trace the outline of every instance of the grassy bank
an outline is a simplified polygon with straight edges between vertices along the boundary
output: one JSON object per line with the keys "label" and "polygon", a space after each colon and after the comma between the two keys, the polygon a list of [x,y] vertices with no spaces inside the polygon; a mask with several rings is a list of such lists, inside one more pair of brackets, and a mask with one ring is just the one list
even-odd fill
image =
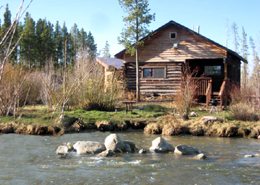
{"label": "grassy bank", "polygon": [[[133,113],[129,112],[126,114],[124,107],[119,108],[118,112],[112,111],[96,111],[98,110],[87,111],[80,109],[73,111],[65,111],[65,115],[72,117],[81,118],[86,125],[90,124],[94,124],[98,121],[112,121],[116,122],[131,121],[154,121],[158,117],[162,116],[170,111],[170,109],[163,106],[157,105],[141,105],[144,109],[143,111],[139,110],[139,106],[134,106]],[[53,114],[51,109],[49,109],[44,106],[28,106],[23,109],[17,112],[16,117],[10,116],[4,116],[0,118],[0,123],[6,123],[14,121],[22,123],[26,125],[34,124],[35,125],[47,125],[45,126],[54,125],[58,125],[57,121],[58,113]]]}
{"label": "grassy bank", "polygon": [[[73,111],[66,111],[65,113],[68,117],[81,118],[84,124],[83,127],[76,125],[73,131],[79,131],[89,129],[95,129],[103,131],[126,130],[129,128],[139,128],[144,129],[144,132],[149,134],[176,135],[188,134],[195,136],[209,136],[232,137],[244,137],[257,138],[260,134],[260,121],[244,121],[234,120],[228,110],[210,114],[208,110],[204,110],[203,107],[197,107],[192,110],[197,113],[198,117],[190,117],[190,119],[186,121],[182,120],[179,115],[174,114],[174,110],[169,102],[162,105],[150,104],[140,104],[134,107],[133,113],[128,112],[127,115],[123,106],[116,112],[114,111],[87,111],[80,109]],[[22,124],[23,126],[33,130],[33,128],[27,126],[35,125],[34,130],[37,130],[37,126],[41,126],[45,127],[45,131],[54,129],[52,128],[47,128],[51,126],[67,130],[61,124],[57,123],[58,113],[52,114],[52,110],[48,109],[43,106],[28,106],[18,112],[16,118],[10,116],[6,117],[1,117],[0,123],[10,123],[10,122]],[[216,118],[216,120],[206,120],[202,118],[205,116],[212,116]],[[139,110],[139,106],[143,107],[143,111]]]}

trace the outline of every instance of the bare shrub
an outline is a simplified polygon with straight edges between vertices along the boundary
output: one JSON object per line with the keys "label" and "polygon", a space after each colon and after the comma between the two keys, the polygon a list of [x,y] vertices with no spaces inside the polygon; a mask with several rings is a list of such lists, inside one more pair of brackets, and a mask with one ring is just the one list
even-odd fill
{"label": "bare shrub", "polygon": [[19,66],[12,66],[12,64],[8,63],[5,64],[5,69],[3,72],[3,77],[0,84],[0,115],[4,115],[15,114],[16,107],[18,107],[20,101],[23,96],[23,94],[21,90],[23,86],[27,76],[28,76],[29,72],[23,68]]}
{"label": "bare shrub", "polygon": [[192,79],[196,72],[196,70],[192,71],[192,73],[189,67],[190,66],[184,65],[182,69],[182,73],[181,84],[180,89],[178,93],[175,97],[173,102],[176,109],[181,116],[183,116],[183,119],[188,119],[188,114],[189,116],[190,109],[196,102],[196,96],[197,86],[198,88],[197,82]]}
{"label": "bare shrub", "polygon": [[247,89],[245,88],[241,89],[237,86],[233,85],[230,93],[231,99],[230,111],[231,113],[231,118],[235,120],[248,121],[257,121],[259,118],[256,113],[256,108],[254,100],[254,91],[252,90],[248,87]]}
{"label": "bare shrub", "polygon": [[255,114],[254,109],[248,102],[242,102],[242,101],[235,104],[232,104],[230,107],[231,114],[231,118],[235,120],[248,121],[257,121],[259,119],[257,115]]}

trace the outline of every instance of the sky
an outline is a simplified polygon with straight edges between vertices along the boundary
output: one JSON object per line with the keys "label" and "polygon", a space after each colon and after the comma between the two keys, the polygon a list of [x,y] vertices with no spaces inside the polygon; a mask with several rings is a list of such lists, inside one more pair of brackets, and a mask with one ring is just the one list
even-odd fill
{"label": "sky", "polygon": [[[150,13],[155,13],[155,20],[149,26],[150,31],[155,30],[171,20],[181,24],[191,29],[200,26],[200,34],[222,45],[226,46],[226,25],[228,25],[228,48],[234,50],[231,26],[234,22],[237,24],[240,36],[243,25],[249,39],[250,35],[254,40],[258,39],[260,31],[260,25],[258,21],[260,17],[260,0],[149,0]],[[112,56],[124,49],[123,46],[119,45],[117,39],[120,35],[124,26],[123,17],[126,15],[120,6],[117,0],[33,0],[27,10],[35,21],[46,18],[50,22],[55,25],[57,20],[62,26],[64,21],[69,31],[76,22],[79,29],[84,28],[85,31],[90,31],[93,35],[99,51],[105,46],[107,40],[110,46],[110,52]],[[6,4],[8,4],[13,18],[22,0],[0,0],[0,6],[4,6],[0,10],[0,19],[3,20],[3,16]],[[24,8],[28,5],[31,0],[24,0]]]}

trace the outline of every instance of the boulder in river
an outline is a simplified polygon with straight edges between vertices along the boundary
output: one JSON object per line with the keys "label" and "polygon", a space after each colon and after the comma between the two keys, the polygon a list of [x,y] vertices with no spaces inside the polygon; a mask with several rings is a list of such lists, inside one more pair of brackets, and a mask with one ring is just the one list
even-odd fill
{"label": "boulder in river", "polygon": [[193,157],[194,159],[198,160],[207,159],[206,155],[202,153],[199,154]]}
{"label": "boulder in river", "polygon": [[125,147],[124,151],[127,152],[135,152],[137,148],[136,147],[135,143],[131,141],[123,141],[124,145],[125,143]]}
{"label": "boulder in river", "polygon": [[174,148],[171,144],[166,141],[161,137],[160,137],[156,138],[156,139],[152,141],[152,145],[149,150],[152,152],[174,152]]}
{"label": "boulder in river", "polygon": [[120,135],[115,134],[111,134],[105,138],[105,144],[104,142],[106,149],[106,150],[110,150],[114,152],[120,152],[124,151],[125,147],[125,145],[123,141],[119,136]]}
{"label": "boulder in river", "polygon": [[105,145],[99,142],[93,141],[77,141],[73,146],[74,149],[76,150],[77,154],[92,154],[99,153],[106,150]]}
{"label": "boulder in river", "polygon": [[67,144],[65,144],[58,146],[58,148],[56,150],[56,154],[62,156],[67,156],[73,149],[72,145],[69,141]]}
{"label": "boulder in river", "polygon": [[115,156],[115,152],[114,152],[110,150],[106,150],[102,152],[97,155],[99,157],[110,157]]}
{"label": "boulder in river", "polygon": [[175,147],[174,153],[182,155],[195,155],[200,153],[201,152],[197,149],[187,145],[179,145]]}

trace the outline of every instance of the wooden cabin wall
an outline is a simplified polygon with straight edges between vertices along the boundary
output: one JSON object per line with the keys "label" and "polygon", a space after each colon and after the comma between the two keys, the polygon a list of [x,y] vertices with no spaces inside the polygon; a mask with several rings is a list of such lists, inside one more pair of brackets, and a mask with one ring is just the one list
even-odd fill
{"label": "wooden cabin wall", "polygon": [[228,69],[228,78],[232,79],[237,85],[240,85],[240,79],[241,71],[240,72],[241,65],[240,67],[241,63],[240,60],[235,56],[231,54],[228,53],[227,59]]}
{"label": "wooden cabin wall", "polygon": [[[182,62],[168,63],[144,63],[144,62],[139,64],[140,66],[139,70],[140,84],[140,90],[141,94],[145,94],[156,93],[160,95],[176,95],[179,90],[181,83],[181,76]],[[126,63],[125,68],[125,73],[127,88],[130,90],[136,90],[136,72],[135,63]],[[143,78],[143,67],[148,67],[151,66],[157,66],[166,67],[166,78]]]}
{"label": "wooden cabin wall", "polygon": [[[182,62],[188,59],[202,59],[221,58],[225,57],[226,54],[224,49],[221,48],[204,38],[197,35],[185,29],[172,25],[168,27],[152,36],[151,39],[146,40],[144,46],[140,48],[139,56],[141,62]],[[135,57],[125,53],[123,60],[129,62],[135,62]],[[174,31],[177,35],[176,39],[170,39],[170,33]],[[174,49],[173,46],[174,43],[178,43],[178,49]]]}

